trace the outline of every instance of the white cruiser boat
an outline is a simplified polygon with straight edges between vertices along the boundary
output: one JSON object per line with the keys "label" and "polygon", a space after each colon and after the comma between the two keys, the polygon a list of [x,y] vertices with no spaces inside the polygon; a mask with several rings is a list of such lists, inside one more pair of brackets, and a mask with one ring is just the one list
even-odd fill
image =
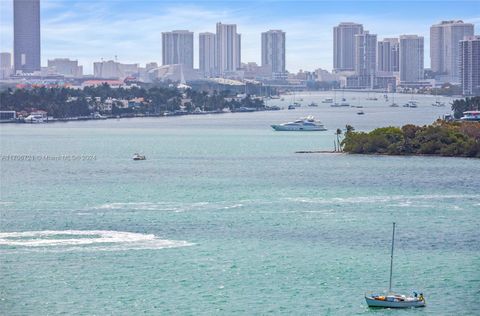
{"label": "white cruiser boat", "polygon": [[132,159],[137,161],[140,160],[146,160],[146,157],[143,155],[141,155],[137,153],[135,153],[132,158]]}
{"label": "white cruiser boat", "polygon": [[30,114],[30,115],[25,118],[24,117],[24,122],[27,123],[44,123],[45,121],[45,116],[44,116],[40,114]]}
{"label": "white cruiser boat", "polygon": [[409,296],[398,294],[392,292],[392,283],[393,261],[394,242],[395,236],[395,223],[393,223],[392,241],[391,250],[390,272],[389,287],[388,293],[384,295],[372,294],[366,294],[365,297],[366,302],[369,307],[397,308],[425,307],[425,298],[421,292],[419,296],[415,291],[413,296]]}
{"label": "white cruiser boat", "polygon": [[313,116],[308,116],[308,117],[297,120],[297,121],[285,123],[284,124],[272,125],[270,126],[276,131],[325,131],[327,130],[324,126],[320,121],[315,120]]}
{"label": "white cruiser boat", "polygon": [[463,115],[460,119],[460,120],[465,121],[480,121],[480,111],[466,111],[462,113],[464,114]]}

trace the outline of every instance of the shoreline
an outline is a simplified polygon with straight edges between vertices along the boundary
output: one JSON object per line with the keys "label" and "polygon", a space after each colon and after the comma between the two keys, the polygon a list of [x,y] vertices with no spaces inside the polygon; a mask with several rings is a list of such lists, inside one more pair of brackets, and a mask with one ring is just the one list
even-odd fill
{"label": "shoreline", "polygon": [[279,110],[267,109],[262,109],[260,110],[236,111],[225,112],[221,111],[216,112],[194,113],[168,114],[158,114],[124,115],[114,116],[110,115],[103,117],[96,117],[86,116],[63,118],[49,118],[45,119],[41,122],[37,122],[23,121],[19,119],[15,120],[4,121],[0,121],[0,124],[42,124],[64,122],[93,121],[118,120],[122,119],[141,118],[166,118],[170,117],[191,116],[218,115],[223,114],[242,113],[265,112],[277,111]]}
{"label": "shoreline", "polygon": [[377,153],[351,153],[343,151],[336,151],[316,150],[318,151],[312,150],[314,151],[297,151],[294,153],[299,154],[340,154],[347,155],[370,156],[379,156],[402,157],[429,157],[452,158],[461,158],[476,159],[480,159],[480,157],[458,156],[439,155],[433,154],[399,154]]}

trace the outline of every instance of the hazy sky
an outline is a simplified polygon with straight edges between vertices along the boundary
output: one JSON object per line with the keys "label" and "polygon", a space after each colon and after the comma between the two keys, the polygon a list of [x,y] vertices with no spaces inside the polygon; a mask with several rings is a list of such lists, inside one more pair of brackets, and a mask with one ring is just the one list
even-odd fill
{"label": "hazy sky", "polygon": [[[80,60],[86,74],[92,72],[92,62],[103,59],[113,59],[117,54],[119,62],[144,64],[151,61],[161,62],[161,32],[179,29],[185,29],[195,32],[195,65],[198,66],[198,32],[215,32],[215,22],[236,23],[238,32],[242,34],[242,62],[252,61],[260,63],[260,32],[272,29],[283,29],[287,34],[287,70],[295,72],[300,69],[311,70],[321,68],[332,70],[332,27],[343,21],[362,23],[365,29],[378,35],[378,39],[406,34],[417,34],[425,36],[425,65],[429,68],[429,26],[442,20],[459,19],[475,24],[475,33],[480,34],[480,0],[456,1],[415,1],[391,0],[324,1],[320,0],[302,1],[271,0],[217,1],[103,0],[41,0],[42,50],[42,65],[46,65],[48,59],[63,57]],[[0,51],[12,51],[13,43],[12,0],[0,0]]]}

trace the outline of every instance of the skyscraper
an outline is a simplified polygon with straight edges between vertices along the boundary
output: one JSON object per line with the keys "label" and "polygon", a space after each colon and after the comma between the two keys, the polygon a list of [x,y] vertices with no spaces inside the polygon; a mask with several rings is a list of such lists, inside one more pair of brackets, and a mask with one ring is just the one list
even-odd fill
{"label": "skyscraper", "polygon": [[367,31],[363,32],[363,33],[355,35],[355,72],[358,79],[358,87],[373,87],[376,70],[376,59],[377,39],[377,35],[371,34]]}
{"label": "skyscraper", "polygon": [[467,36],[463,40],[459,42],[459,50],[460,52],[459,57],[459,61],[460,77],[464,95],[480,95],[480,36]]}
{"label": "skyscraper", "polygon": [[424,38],[416,35],[403,35],[399,37],[399,62],[400,82],[418,82],[424,79]]}
{"label": "skyscraper", "polygon": [[285,73],[286,69],[285,53],[286,47],[286,39],[285,32],[278,30],[271,30],[262,33],[261,38],[262,49],[261,56],[262,67],[271,67],[273,77],[281,77]]}
{"label": "skyscraper", "polygon": [[40,0],[13,0],[13,7],[14,31],[14,68],[15,72],[20,71],[27,73],[41,70],[40,35]]}
{"label": "skyscraper", "polygon": [[399,71],[399,42],[398,38],[386,38],[381,41],[378,41],[377,46],[377,71],[384,73],[391,73]]}
{"label": "skyscraper", "polygon": [[333,56],[334,54],[333,67],[335,72],[346,71],[355,71],[355,35],[363,33],[363,25],[349,22],[345,22],[338,25],[339,26],[334,27],[333,32],[334,49]]}
{"label": "skyscraper", "polygon": [[165,65],[178,64],[182,64],[188,68],[193,69],[193,32],[185,30],[177,30],[170,32],[162,32],[162,64]]}
{"label": "skyscraper", "polygon": [[11,54],[7,52],[4,52],[0,53],[0,79],[4,79],[9,77],[11,74],[12,69],[11,64]]}
{"label": "skyscraper", "polygon": [[235,71],[240,68],[241,62],[241,35],[237,33],[236,24],[223,24],[219,22],[216,25],[216,63],[216,69],[218,73],[222,75],[226,72]]}
{"label": "skyscraper", "polygon": [[216,42],[214,33],[205,32],[199,34],[199,67],[200,71],[204,76],[209,77],[215,75],[215,58]]}
{"label": "skyscraper", "polygon": [[461,20],[457,21],[451,20],[453,21],[442,21],[441,23],[431,26],[430,31],[430,49],[431,69],[439,75],[443,75],[447,81],[458,83],[459,81],[459,42],[466,36],[470,36],[474,35],[474,25],[469,23],[465,23]]}

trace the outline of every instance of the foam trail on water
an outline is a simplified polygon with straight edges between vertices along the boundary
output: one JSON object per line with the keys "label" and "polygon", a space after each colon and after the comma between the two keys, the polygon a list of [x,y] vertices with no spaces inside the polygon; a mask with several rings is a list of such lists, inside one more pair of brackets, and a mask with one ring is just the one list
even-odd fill
{"label": "foam trail on water", "polygon": [[185,241],[159,239],[154,234],[146,234],[116,231],[96,230],[72,230],[56,231],[46,230],[44,231],[6,232],[0,232],[0,246],[20,247],[24,249],[44,247],[45,248],[61,248],[66,251],[71,250],[79,250],[83,249],[90,250],[117,250],[140,249],[157,249],[179,247],[193,245]]}
{"label": "foam trail on water", "polygon": [[318,197],[320,198],[310,198],[302,197],[286,198],[286,200],[295,202],[315,204],[348,204],[365,203],[367,204],[372,203],[391,202],[395,202],[406,203],[411,204],[412,201],[427,201],[432,200],[455,199],[466,199],[475,200],[480,199],[480,195],[394,195],[390,196],[366,196],[348,197],[342,198],[338,197],[326,198]]}
{"label": "foam trail on water", "polygon": [[117,202],[107,203],[92,207],[96,210],[127,211],[171,211],[175,212],[194,211],[200,211],[223,210],[233,209],[242,207],[245,205],[241,202],[223,201],[218,202],[195,202],[189,203],[167,202]]}

